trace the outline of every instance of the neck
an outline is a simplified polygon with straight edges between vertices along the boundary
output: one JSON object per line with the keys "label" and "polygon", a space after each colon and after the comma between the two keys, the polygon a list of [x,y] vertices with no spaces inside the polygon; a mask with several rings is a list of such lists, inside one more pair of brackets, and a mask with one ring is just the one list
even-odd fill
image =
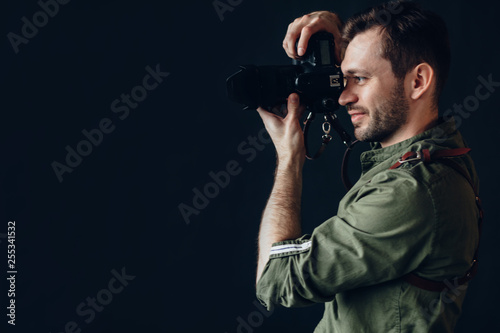
{"label": "neck", "polygon": [[411,138],[428,130],[436,125],[438,120],[438,110],[437,106],[434,107],[416,108],[409,110],[408,115],[407,122],[389,137],[382,142],[380,142],[382,147],[387,147]]}

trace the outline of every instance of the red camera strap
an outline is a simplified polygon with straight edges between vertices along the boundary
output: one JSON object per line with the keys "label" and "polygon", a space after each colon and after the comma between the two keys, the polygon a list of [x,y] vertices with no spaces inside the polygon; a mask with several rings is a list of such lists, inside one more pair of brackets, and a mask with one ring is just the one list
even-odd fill
{"label": "red camera strap", "polygon": [[[455,161],[449,158],[464,155],[472,149],[466,148],[458,148],[456,149],[451,149],[435,151],[431,155],[427,148],[417,152],[409,152],[403,155],[390,169],[395,169],[406,163],[416,162],[420,161],[427,162],[439,160],[439,162],[443,163],[452,168],[464,177],[471,186],[475,194],[476,204],[479,210],[479,221],[478,219],[479,239],[481,236],[482,223],[484,214],[482,209],[478,191],[467,170]],[[476,275],[478,266],[478,255],[479,243],[478,245],[471,266],[464,276],[453,279],[453,284],[446,280],[443,282],[430,280],[420,277],[414,273],[409,273],[403,277],[405,281],[419,288],[426,290],[439,292],[447,289],[454,289],[468,282]]]}

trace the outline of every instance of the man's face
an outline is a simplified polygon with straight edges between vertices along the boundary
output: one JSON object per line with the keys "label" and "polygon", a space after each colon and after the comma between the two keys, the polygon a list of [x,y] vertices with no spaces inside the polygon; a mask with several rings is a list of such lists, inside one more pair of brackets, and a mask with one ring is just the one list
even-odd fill
{"label": "man's face", "polygon": [[373,28],[357,35],[349,44],[346,50],[344,59],[340,65],[346,79],[346,86],[339,99],[339,103],[346,106],[352,121],[356,138],[362,141],[379,142],[383,143],[389,141],[392,136],[397,133],[406,122],[409,108],[404,92],[403,80],[399,80],[394,76],[389,60],[382,58],[381,53],[381,38],[378,28]]}

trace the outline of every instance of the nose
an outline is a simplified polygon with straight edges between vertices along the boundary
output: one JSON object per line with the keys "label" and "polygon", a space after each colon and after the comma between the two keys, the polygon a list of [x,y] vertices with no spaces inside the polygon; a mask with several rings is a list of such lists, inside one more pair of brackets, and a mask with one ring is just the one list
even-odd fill
{"label": "nose", "polygon": [[345,106],[348,104],[352,103],[353,104],[357,102],[358,98],[352,88],[352,84],[346,84],[343,91],[340,96],[338,101],[340,105]]}

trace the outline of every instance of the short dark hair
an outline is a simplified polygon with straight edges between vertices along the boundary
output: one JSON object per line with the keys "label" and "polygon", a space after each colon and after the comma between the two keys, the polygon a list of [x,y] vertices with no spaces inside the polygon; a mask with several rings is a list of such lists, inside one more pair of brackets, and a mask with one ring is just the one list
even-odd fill
{"label": "short dark hair", "polygon": [[343,40],[345,48],[356,35],[375,27],[381,27],[383,41],[381,47],[382,57],[390,61],[394,75],[399,79],[404,78],[408,72],[420,63],[426,62],[434,69],[436,76],[436,88],[433,100],[437,103],[447,78],[451,59],[449,39],[446,25],[442,18],[430,11],[421,9],[416,3],[407,1],[391,1],[368,9],[348,19],[343,30]]}

